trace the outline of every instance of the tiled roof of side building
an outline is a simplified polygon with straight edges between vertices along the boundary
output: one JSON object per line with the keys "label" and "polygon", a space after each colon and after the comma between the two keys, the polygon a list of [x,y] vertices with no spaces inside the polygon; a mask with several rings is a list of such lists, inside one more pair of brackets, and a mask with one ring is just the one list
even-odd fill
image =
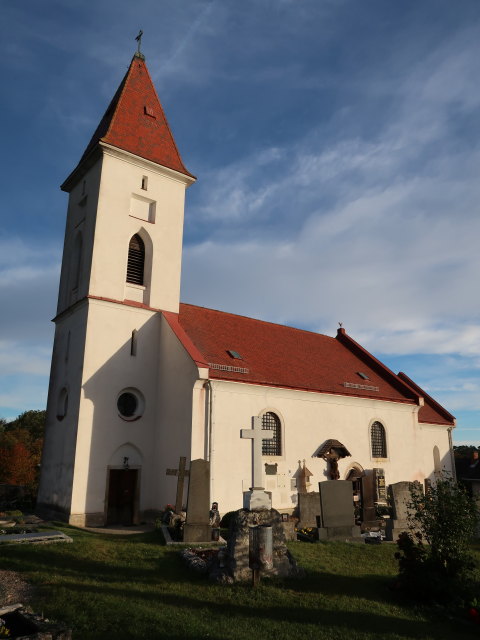
{"label": "tiled roof of side building", "polygon": [[191,177],[195,177],[185,167],[181,158],[161,104],[143,58],[135,55],[126,74],[84,152],[77,168],[74,173],[101,141]]}
{"label": "tiled roof of side building", "polygon": [[[195,346],[210,365],[210,374],[212,378],[349,396],[364,397],[415,404],[419,403],[419,394],[356,343],[340,328],[337,338],[210,309],[181,303],[179,319],[181,326]],[[236,351],[242,359],[232,358],[228,350]]]}
{"label": "tiled roof of side building", "polygon": [[419,411],[419,422],[424,423],[455,426],[455,417],[451,414],[404,373],[400,372],[398,375],[400,379],[407,383],[411,388],[424,398],[424,406],[421,407]]}

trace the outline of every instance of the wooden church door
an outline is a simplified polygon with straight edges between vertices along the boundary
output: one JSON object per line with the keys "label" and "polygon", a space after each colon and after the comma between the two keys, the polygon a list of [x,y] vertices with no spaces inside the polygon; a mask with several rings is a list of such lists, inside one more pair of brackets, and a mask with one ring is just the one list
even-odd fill
{"label": "wooden church door", "polygon": [[107,516],[107,524],[115,524],[132,525],[134,520],[135,504],[138,476],[138,470],[130,469],[111,469],[109,473],[108,505]]}

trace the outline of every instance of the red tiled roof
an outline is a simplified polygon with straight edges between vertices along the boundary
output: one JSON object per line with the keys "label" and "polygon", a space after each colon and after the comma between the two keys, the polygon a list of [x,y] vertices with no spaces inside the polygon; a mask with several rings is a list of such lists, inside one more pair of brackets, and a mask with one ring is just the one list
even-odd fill
{"label": "red tiled roof", "polygon": [[420,407],[418,419],[422,423],[449,425],[455,425],[455,417],[445,409],[403,372],[399,372],[398,377],[408,384],[414,391],[424,398],[424,406]]}
{"label": "red tiled roof", "polygon": [[[311,391],[418,404],[418,394],[408,385],[356,343],[342,329],[336,338],[298,329],[186,304],[180,304],[179,324],[210,366],[210,377],[216,379],[233,380],[246,383],[259,384]],[[242,360],[234,359],[228,354],[228,350],[235,350],[242,356]],[[368,381],[359,376],[359,371],[367,375]],[[225,367],[241,369],[234,371]]]}
{"label": "red tiled roof", "polygon": [[184,166],[147,68],[144,59],[135,55],[125,76],[85,150],[79,164],[94,150],[99,142],[104,142],[189,176],[193,177]]}

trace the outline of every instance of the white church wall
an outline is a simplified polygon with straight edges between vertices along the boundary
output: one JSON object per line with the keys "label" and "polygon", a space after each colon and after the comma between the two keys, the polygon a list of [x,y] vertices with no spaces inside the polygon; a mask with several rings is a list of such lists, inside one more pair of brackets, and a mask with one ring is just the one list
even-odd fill
{"label": "white church wall", "polygon": [[[418,407],[410,404],[306,392],[220,381],[213,381],[214,393],[213,404],[212,499],[218,501],[222,512],[239,508],[242,501],[242,492],[251,486],[251,441],[240,439],[240,429],[250,427],[251,416],[272,410],[281,418],[284,436],[281,456],[263,456],[263,463],[278,463],[277,476],[264,475],[265,489],[271,491],[275,508],[290,509],[296,505],[296,490],[291,486],[301,461],[305,459],[307,468],[313,473],[310,490],[317,490],[317,483],[327,479],[327,462],[314,456],[317,449],[328,439],[335,438],[347,447],[352,456],[339,461],[340,478],[344,478],[354,461],[365,469],[384,468],[387,484],[405,480],[424,480],[433,470],[433,458],[427,461],[422,451],[423,438],[417,423]],[[387,438],[387,458],[371,458],[370,427],[375,419],[383,423]],[[444,451],[444,432],[439,437]]]}
{"label": "white church wall", "polygon": [[[420,443],[419,447],[423,461],[423,467],[427,470],[426,477],[433,481],[438,473],[444,473],[448,476],[452,477],[454,472],[450,444],[448,429],[446,426],[430,424],[419,424]],[[436,466],[434,451],[436,446],[438,449],[438,461]]]}
{"label": "white church wall", "polygon": [[[64,252],[63,256],[59,291],[58,312],[85,297],[88,293],[96,216],[99,188],[102,166],[101,158],[80,179],[70,191],[65,233]],[[79,238],[81,241],[81,251],[79,256],[76,250]]]}
{"label": "white church wall", "polygon": [[80,401],[80,394],[83,366],[83,358],[88,308],[86,302],[72,314],[67,312],[57,323],[55,333],[47,408],[46,428],[44,446],[42,455],[40,484],[37,503],[43,509],[68,514],[70,510],[72,485],[77,437],[77,429]]}
{"label": "white church wall", "polygon": [[[157,426],[157,378],[159,314],[142,309],[102,301],[90,300],[85,352],[82,398],[80,411],[71,516],[70,521],[79,524],[103,524],[106,510],[106,491],[109,466],[122,468],[123,460],[120,448],[127,443],[135,447],[144,461],[141,471],[140,510],[149,508],[153,501],[154,483],[152,476],[154,461],[150,453],[153,449],[155,430]],[[138,419],[126,420],[120,416],[117,406],[118,397],[123,390],[138,391],[144,402],[143,414]],[[136,330],[136,355],[131,355],[132,330]],[[117,451],[118,460],[113,464],[112,455]]]}
{"label": "white church wall", "polygon": [[[112,148],[104,148],[101,183],[95,233],[95,240],[89,294],[116,300],[132,299],[155,308],[178,312],[181,265],[181,256],[186,179],[175,173],[131,155]],[[128,285],[125,281],[129,241],[137,232],[146,243],[145,276],[145,287]],[[150,203],[150,209],[156,212],[150,216],[138,216],[138,198],[146,198]],[[142,184],[147,184],[147,190],[142,189]]]}
{"label": "white church wall", "polygon": [[[192,458],[192,420],[194,391],[199,374],[197,367],[182,345],[162,315],[161,319],[159,375],[158,382],[158,404],[159,408],[153,455],[155,459],[155,504],[162,509],[166,504],[175,502],[177,480],[175,476],[166,476],[166,468],[178,468],[179,459],[182,455],[187,458],[187,465]],[[200,421],[200,428],[203,429],[203,421]],[[196,406],[198,411],[198,398],[196,398]]]}

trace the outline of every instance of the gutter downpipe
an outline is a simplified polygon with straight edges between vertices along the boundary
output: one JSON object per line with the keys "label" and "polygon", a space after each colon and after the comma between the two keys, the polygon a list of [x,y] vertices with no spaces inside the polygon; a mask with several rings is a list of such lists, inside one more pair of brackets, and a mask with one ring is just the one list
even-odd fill
{"label": "gutter downpipe", "polygon": [[212,459],[212,455],[214,451],[213,440],[213,386],[211,380],[209,379],[203,384],[206,391],[206,396],[205,419],[206,423],[205,427],[206,439],[206,449],[207,459],[210,463],[210,494],[212,497],[213,478]]}

